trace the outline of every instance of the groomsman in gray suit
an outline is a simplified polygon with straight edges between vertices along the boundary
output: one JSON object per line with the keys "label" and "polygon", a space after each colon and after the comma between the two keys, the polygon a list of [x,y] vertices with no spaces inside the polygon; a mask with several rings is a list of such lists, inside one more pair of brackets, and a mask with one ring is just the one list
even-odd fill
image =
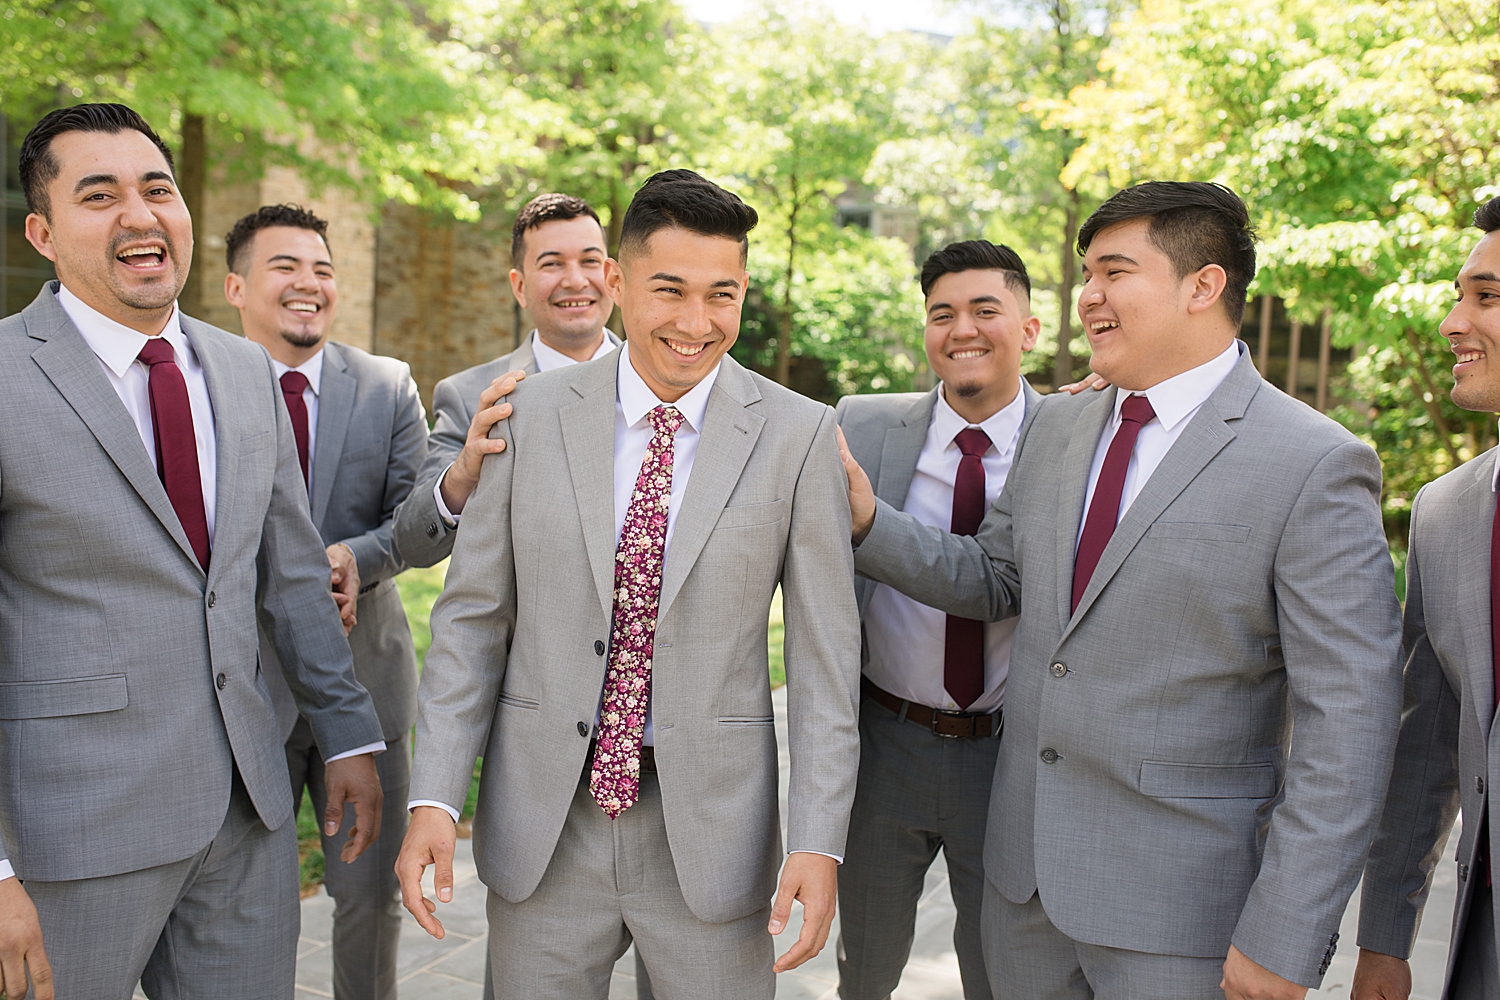
{"label": "groomsman in gray suit", "polygon": [[[860,769],[845,863],[840,868],[839,994],[846,1000],[886,1000],[897,986],[910,951],[924,878],[940,847],[944,853],[957,919],[953,935],[966,999],[990,1000],[980,940],[983,844],[990,789],[1002,726],[1002,706],[1015,619],[992,623],[957,618],[917,603],[897,590],[859,577],[855,583],[863,624],[863,685]],[[1019,374],[1022,354],[1034,347],[1041,323],[1030,310],[1030,283],[1022,260],[1012,249],[979,240],[951,244],[927,258],[920,275],[926,302],[925,352],[940,385],[927,393],[850,396],[840,401],[837,412],[849,449],[876,484],[876,495],[928,525],[972,534],[1004,485],[1025,420],[1035,414],[1040,397]]]}
{"label": "groomsman in gray suit", "polygon": [[511,286],[518,303],[530,313],[536,326],[515,351],[443,379],[434,389],[435,420],[427,454],[410,501],[402,505],[395,522],[395,540],[411,566],[430,566],[449,556],[462,510],[477,484],[483,456],[503,450],[505,439],[488,436],[495,423],[509,412],[509,404],[497,402],[516,384],[515,372],[524,377],[604,356],[620,344],[605,325],[614,306],[605,287],[606,238],[595,210],[584,199],[557,193],[539,195],[522,208],[513,223]]}
{"label": "groomsman in gray suit", "polygon": [[1400,710],[1399,615],[1380,514],[1380,466],[1375,454],[1342,427],[1262,381],[1236,334],[1256,262],[1247,209],[1230,190],[1207,183],[1151,182],[1115,194],[1080,229],[1085,281],[1077,308],[1093,349],[1091,367],[1116,387],[1102,393],[1048,397],[1029,426],[1005,488],[974,538],[932,528],[875,497],[851,458],[858,571],[952,614],[991,621],[1019,613],[985,847],[984,946],[992,987],[999,998],[1299,998],[1320,982],[1334,952],[1340,918],[1360,875],[1390,771]]}
{"label": "groomsman in gray suit", "polygon": [[[1500,738],[1495,727],[1500,671],[1500,517],[1496,507],[1497,449],[1492,449],[1422,488],[1413,502],[1408,552],[1405,618],[1406,696],[1395,765],[1380,826],[1364,875],[1359,930],[1360,955],[1353,984],[1353,1000],[1406,1000],[1413,986],[1408,963],[1433,877],[1457,811],[1465,818],[1457,850],[1459,886],[1443,997],[1453,1000],[1489,1000],[1500,995],[1493,861],[1500,844],[1488,797],[1500,775]],[[1500,197],[1477,210],[1473,224],[1484,233],[1456,278],[1457,302],[1439,328],[1455,355],[1453,401],[1465,410],[1500,412]]]}
{"label": "groomsman in gray suit", "polygon": [[0,886],[0,971],[6,996],[41,998],[129,997],[139,979],[151,998],[292,998],[299,919],[296,835],[280,732],[259,663],[258,625],[272,639],[297,702],[328,757],[326,822],[356,807],[345,858],[357,857],[379,834],[381,795],[372,754],[384,745],[370,696],[357,681],[330,587],[330,567],[310,518],[293,433],[269,359],[261,347],[180,314],[175,302],[192,262],[192,229],[166,146],[136,113],[121,105],[82,105],[47,114],[21,144],[20,175],[28,201],[27,238],[59,274],[21,314],[0,320],[0,348],[9,379],[0,406],[0,691],[0,832],[7,857]]}
{"label": "groomsman in gray suit", "polygon": [[[333,986],[338,1000],[394,1000],[401,915],[394,865],[407,819],[405,805],[410,774],[409,730],[415,718],[417,667],[409,626],[393,577],[406,567],[390,536],[395,509],[409,492],[426,449],[427,427],[417,388],[405,363],[327,340],[339,302],[333,260],[326,239],[327,222],[298,206],[267,205],[237,221],[226,238],[226,299],[239,310],[245,335],[268,350],[289,413],[314,522],[325,544],[335,586],[350,600],[345,608],[356,677],[372,695],[388,751],[375,758],[385,800],[381,840],[352,864],[335,863],[337,832],[323,834],[327,891],[336,901],[333,923]],[[308,720],[299,715],[271,640],[262,634],[262,661],[284,739],[294,803],[308,790],[319,816],[326,810],[325,763]]]}
{"label": "groomsman in gray suit", "polygon": [[[646,181],[623,218],[620,258],[607,264],[609,292],[622,308],[628,344],[605,358],[531,377],[515,389],[516,413],[494,429],[511,447],[487,459],[456,544],[420,689],[411,823],[398,865],[406,906],[431,933],[443,934],[419,878],[433,864],[438,902],[452,900],[454,827],[476,756],[484,758],[474,844],[479,875],[487,887],[495,991],[501,998],[605,998],[615,960],[634,942],[663,998],[770,998],[775,975],[818,954],[829,933],[857,768],[858,629],[844,477],[838,461],[834,412],[741,368],[730,358],[748,282],[745,259],[755,213],[736,197],[689,171],[674,169]],[[767,614],[779,583],[785,615],[791,769],[786,849],[778,817],[778,757],[766,656]],[[786,928],[794,898],[804,903],[803,931],[775,963],[771,936]]]}

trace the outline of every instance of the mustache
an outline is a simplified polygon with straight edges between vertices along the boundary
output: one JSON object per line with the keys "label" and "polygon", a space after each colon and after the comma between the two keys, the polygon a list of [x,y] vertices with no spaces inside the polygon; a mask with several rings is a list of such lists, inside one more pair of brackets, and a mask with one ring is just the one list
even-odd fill
{"label": "mustache", "polygon": [[154,239],[162,243],[171,259],[176,260],[175,245],[173,241],[163,229],[154,228],[146,231],[130,231],[118,234],[111,239],[108,248],[109,255],[113,260],[125,244]]}

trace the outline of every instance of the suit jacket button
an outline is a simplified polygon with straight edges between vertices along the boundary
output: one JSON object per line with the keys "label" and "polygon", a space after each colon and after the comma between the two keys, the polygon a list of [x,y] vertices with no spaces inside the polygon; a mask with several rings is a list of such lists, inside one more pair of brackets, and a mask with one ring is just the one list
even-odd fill
{"label": "suit jacket button", "polygon": [[1466,881],[1469,873],[1469,865],[1461,863],[1458,866],[1458,877],[1460,881]]}
{"label": "suit jacket button", "polygon": [[216,594],[214,591],[210,591],[207,600],[207,604],[209,608],[213,608],[216,603]]}
{"label": "suit jacket button", "polygon": [[222,691],[225,687],[227,683],[227,677],[225,673],[221,672],[216,675],[215,682],[217,688]]}
{"label": "suit jacket button", "polygon": [[594,651],[596,655],[603,656],[606,650],[606,644],[601,640],[596,640],[593,645]]}
{"label": "suit jacket button", "polygon": [[1476,776],[1475,783],[1478,794],[1483,795],[1485,792],[1485,782],[1483,778],[1484,777]]}
{"label": "suit jacket button", "polygon": [[577,724],[577,729],[580,736],[587,738],[589,731],[589,726],[583,721],[579,721]]}
{"label": "suit jacket button", "polygon": [[1047,764],[1051,764],[1060,759],[1060,755],[1053,748],[1049,747],[1043,749],[1040,753],[1040,759]]}
{"label": "suit jacket button", "polygon": [[1059,678],[1063,677],[1068,671],[1067,666],[1061,662],[1053,662],[1050,667],[1050,671],[1053,676]]}
{"label": "suit jacket button", "polygon": [[436,522],[430,522],[426,529],[426,532],[429,537],[436,537],[439,531],[438,526]]}

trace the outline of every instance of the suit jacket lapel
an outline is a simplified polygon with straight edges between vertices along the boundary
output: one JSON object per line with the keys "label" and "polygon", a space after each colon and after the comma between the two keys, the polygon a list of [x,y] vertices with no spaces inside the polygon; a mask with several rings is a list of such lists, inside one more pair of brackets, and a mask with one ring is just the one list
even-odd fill
{"label": "suit jacket lapel", "polygon": [[570,476],[577,504],[587,552],[605,619],[612,615],[616,535],[614,521],[614,438],[617,365],[601,358],[600,364],[588,363],[577,367],[572,387],[580,398],[560,408],[558,412]]}
{"label": "suit jacket lapel", "polygon": [[311,501],[312,518],[321,533],[323,519],[327,511],[355,401],[356,380],[347,374],[346,361],[333,343],[327,343],[324,349],[325,355],[318,400],[318,424],[314,451],[313,490]]}
{"label": "suit jacket lapel", "polygon": [[876,493],[878,497],[899,510],[903,508],[931,420],[939,389],[935,388],[911,405],[904,414],[900,425],[888,428],[885,435]]}
{"label": "suit jacket lapel", "polygon": [[727,355],[711,392],[691,474],[673,530],[665,562],[658,618],[664,617],[711,534],[753,450],[766,418],[746,408],[762,398],[751,377]]}
{"label": "suit jacket lapel", "polygon": [[[200,327],[199,321],[182,315],[181,326],[202,367],[213,413],[216,446],[215,517],[212,548],[217,551],[220,545],[228,543],[228,536],[234,529],[236,519],[231,514],[235,500],[241,439],[246,430],[241,425],[241,409],[235,406],[231,395],[233,388],[224,374],[230,367],[230,360],[221,351],[220,345]],[[224,564],[210,556],[209,579],[213,580]]]}
{"label": "suit jacket lapel", "polygon": [[46,288],[24,315],[28,334],[42,342],[31,357],[88,427],[102,447],[195,567],[199,567],[196,557],[134,423],[101,368],[101,363],[55,299]]}
{"label": "suit jacket lapel", "polygon": [[[1471,665],[1470,683],[1473,696],[1473,708],[1482,732],[1491,733],[1494,722],[1500,715],[1495,709],[1495,687],[1490,592],[1488,588],[1458,587],[1455,598],[1461,605],[1455,609],[1459,622],[1483,623],[1483,627],[1461,628],[1467,663]],[[1455,507],[1464,513],[1464,522],[1488,528],[1494,516],[1495,495],[1492,489],[1494,462],[1485,462],[1475,472],[1473,479],[1456,501]],[[1465,545],[1451,555],[1460,565],[1442,567],[1455,580],[1491,580],[1489,546]]]}
{"label": "suit jacket lapel", "polygon": [[1066,624],[1072,615],[1071,591],[1076,549],[1091,468],[1100,437],[1112,416],[1117,391],[1111,388],[1101,393],[1082,409],[1072,429],[1066,453],[1060,465],[1057,514],[1055,518],[1058,610],[1061,623]]}

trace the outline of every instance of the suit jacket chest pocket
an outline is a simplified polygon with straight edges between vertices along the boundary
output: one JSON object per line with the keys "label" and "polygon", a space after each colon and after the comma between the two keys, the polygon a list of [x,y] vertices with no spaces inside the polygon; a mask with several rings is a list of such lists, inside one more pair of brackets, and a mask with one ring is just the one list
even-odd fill
{"label": "suit jacket chest pocket", "polygon": [[784,517],[787,507],[786,502],[780,498],[769,502],[764,502],[726,506],[715,525],[715,531],[778,524]]}

